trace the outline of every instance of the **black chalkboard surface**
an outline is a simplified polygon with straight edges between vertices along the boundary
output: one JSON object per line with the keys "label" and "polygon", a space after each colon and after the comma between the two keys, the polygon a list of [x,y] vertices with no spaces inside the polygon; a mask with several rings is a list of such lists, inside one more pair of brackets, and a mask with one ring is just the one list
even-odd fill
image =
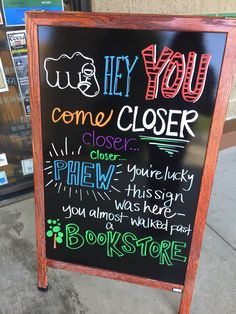
{"label": "black chalkboard surface", "polygon": [[46,256],[50,259],[109,270],[177,284],[184,284],[205,157],[226,40],[226,33],[105,29],[95,29],[80,27],[38,26],[41,106],[42,112],[46,246]]}

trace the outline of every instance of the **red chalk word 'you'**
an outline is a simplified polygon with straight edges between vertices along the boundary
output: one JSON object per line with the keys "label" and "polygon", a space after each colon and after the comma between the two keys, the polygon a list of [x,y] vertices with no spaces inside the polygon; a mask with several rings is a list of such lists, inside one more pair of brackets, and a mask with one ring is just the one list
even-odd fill
{"label": "red chalk word 'you'", "polygon": [[202,94],[204,89],[208,69],[211,57],[211,54],[201,54],[194,88],[192,88],[193,82],[193,78],[197,56],[197,53],[193,52],[188,52],[187,64],[184,55],[179,52],[175,52],[168,47],[164,47],[157,61],[156,60],[156,45],[150,45],[142,50],[142,54],[145,66],[146,73],[148,77],[148,82],[145,100],[153,100],[157,97],[159,84],[159,78],[165,69],[161,84],[160,82],[161,93],[164,98],[174,98],[178,93],[182,86],[182,96],[185,101],[194,103],[198,101]]}

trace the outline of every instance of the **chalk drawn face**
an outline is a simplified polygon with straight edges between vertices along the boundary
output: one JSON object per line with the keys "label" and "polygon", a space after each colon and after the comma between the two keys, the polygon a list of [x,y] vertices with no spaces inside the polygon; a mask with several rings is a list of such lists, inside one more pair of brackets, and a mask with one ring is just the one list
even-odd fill
{"label": "chalk drawn face", "polygon": [[96,76],[96,70],[93,59],[86,57],[80,52],[75,52],[71,57],[65,54],[63,54],[57,58],[53,58],[49,57],[45,59],[44,63],[44,67],[46,74],[46,81],[50,87],[56,87],[60,89],[67,89],[65,88],[78,89],[85,97],[95,97],[100,92],[100,88]]}

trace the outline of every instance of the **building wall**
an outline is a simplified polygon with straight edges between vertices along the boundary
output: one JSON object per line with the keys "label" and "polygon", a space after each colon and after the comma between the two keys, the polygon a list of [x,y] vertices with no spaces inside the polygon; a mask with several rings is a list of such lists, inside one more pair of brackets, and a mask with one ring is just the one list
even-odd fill
{"label": "building wall", "polygon": [[[174,14],[176,15],[191,14],[195,15],[225,13],[223,14],[232,13],[236,13],[236,0],[216,0],[212,1],[200,0],[196,1],[190,0],[146,0],[92,0],[92,10],[95,12],[105,12],[128,13],[139,13]],[[236,73],[235,73],[233,82],[232,91],[230,97],[227,115],[227,119],[231,119],[236,118]]]}

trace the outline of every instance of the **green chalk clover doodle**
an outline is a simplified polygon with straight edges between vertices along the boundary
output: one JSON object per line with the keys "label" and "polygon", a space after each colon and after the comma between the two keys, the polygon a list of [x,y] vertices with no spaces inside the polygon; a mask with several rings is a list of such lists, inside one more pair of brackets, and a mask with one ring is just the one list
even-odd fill
{"label": "green chalk clover doodle", "polygon": [[57,247],[57,243],[60,244],[63,242],[63,237],[64,235],[62,231],[61,233],[60,220],[58,219],[48,219],[47,222],[49,226],[49,230],[46,232],[46,236],[49,237],[53,237],[54,241],[53,242],[53,248],[56,249]]}

